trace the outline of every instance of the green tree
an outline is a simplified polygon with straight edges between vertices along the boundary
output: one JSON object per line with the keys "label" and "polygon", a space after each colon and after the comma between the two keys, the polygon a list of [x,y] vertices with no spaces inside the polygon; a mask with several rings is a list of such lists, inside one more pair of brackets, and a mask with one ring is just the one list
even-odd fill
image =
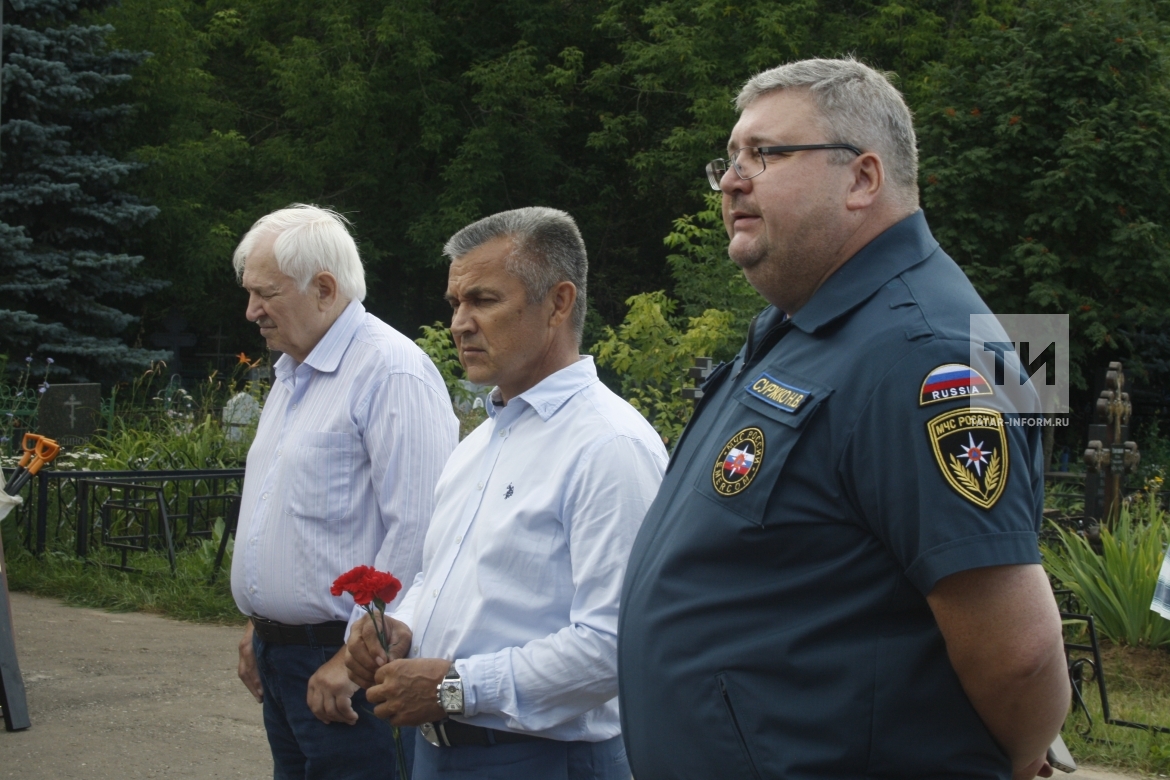
{"label": "green tree", "polygon": [[1150,4],[1125,0],[1027,0],[1011,25],[982,20],[971,37],[923,76],[919,109],[922,200],[939,242],[958,261],[995,312],[1069,313],[1071,319],[1073,379],[1083,386],[1096,355],[1116,356],[1126,346],[1122,329],[1162,325],[1170,313],[1170,201],[1167,197],[1170,165],[1170,75],[1165,47],[1168,31]]}
{"label": "green tree", "polygon": [[130,107],[106,100],[108,92],[129,79],[128,72],[144,58],[142,54],[108,48],[105,40],[110,28],[80,23],[81,12],[106,5],[105,0],[21,0],[7,3],[3,32],[3,163],[0,180],[0,346],[10,352],[38,351],[56,358],[55,371],[79,378],[109,376],[146,365],[158,354],[126,345],[125,337],[136,318],[123,310],[128,303],[163,286],[138,272],[141,257],[129,253],[128,231],[149,221],[158,211],[119,188],[135,166],[109,154],[111,133],[125,117]]}

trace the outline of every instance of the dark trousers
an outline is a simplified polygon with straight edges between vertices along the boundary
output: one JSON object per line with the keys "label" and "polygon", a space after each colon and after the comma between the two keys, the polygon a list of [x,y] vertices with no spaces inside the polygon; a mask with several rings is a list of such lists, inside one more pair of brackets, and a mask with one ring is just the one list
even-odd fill
{"label": "dark trousers", "polygon": [[631,774],[621,736],[601,742],[566,742],[547,740],[486,746],[435,747],[419,733],[416,740],[413,780],[630,780]]}
{"label": "dark trousers", "polygon": [[[357,690],[352,699],[352,707],[360,718],[354,726],[343,723],[324,724],[313,715],[306,702],[308,680],[318,668],[339,651],[339,646],[268,644],[254,636],[253,645],[263,689],[263,711],[266,730],[274,761],[274,780],[405,780],[396,774],[396,758],[390,725],[373,715],[363,691]],[[406,767],[411,766],[414,749],[415,729],[402,729]]]}

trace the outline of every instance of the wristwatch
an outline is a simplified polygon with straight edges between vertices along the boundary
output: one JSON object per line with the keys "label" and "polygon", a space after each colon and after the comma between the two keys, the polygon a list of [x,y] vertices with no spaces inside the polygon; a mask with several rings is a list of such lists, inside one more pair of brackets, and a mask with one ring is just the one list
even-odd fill
{"label": "wristwatch", "polygon": [[452,664],[441,683],[437,687],[437,701],[446,713],[462,715],[464,710],[463,684],[454,664]]}

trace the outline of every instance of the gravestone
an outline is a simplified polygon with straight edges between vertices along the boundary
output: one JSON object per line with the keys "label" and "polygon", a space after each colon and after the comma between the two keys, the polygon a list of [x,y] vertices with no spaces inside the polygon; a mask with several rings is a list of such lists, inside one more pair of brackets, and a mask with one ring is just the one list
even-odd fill
{"label": "gravestone", "polygon": [[182,369],[180,350],[184,347],[191,347],[197,342],[194,334],[185,332],[187,322],[178,312],[171,311],[163,322],[164,332],[151,334],[151,342],[156,346],[171,350],[171,360],[167,363],[172,374],[180,374]]}
{"label": "gravestone", "polygon": [[254,426],[258,421],[261,410],[261,404],[249,394],[241,392],[230,398],[223,410],[223,422],[226,429],[226,438],[231,441],[237,441],[243,438],[246,429],[250,426]]}
{"label": "gravestone", "polygon": [[42,396],[39,407],[37,433],[55,440],[63,446],[77,446],[88,440],[98,426],[100,419],[101,404],[100,383],[66,384],[51,385]]}

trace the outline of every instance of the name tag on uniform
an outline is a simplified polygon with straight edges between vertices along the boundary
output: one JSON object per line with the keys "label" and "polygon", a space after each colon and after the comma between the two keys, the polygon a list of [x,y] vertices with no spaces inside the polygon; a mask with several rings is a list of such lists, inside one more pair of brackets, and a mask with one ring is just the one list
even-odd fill
{"label": "name tag on uniform", "polygon": [[789,413],[794,413],[812,396],[811,391],[798,388],[780,381],[765,372],[746,388],[748,392],[768,404]]}

